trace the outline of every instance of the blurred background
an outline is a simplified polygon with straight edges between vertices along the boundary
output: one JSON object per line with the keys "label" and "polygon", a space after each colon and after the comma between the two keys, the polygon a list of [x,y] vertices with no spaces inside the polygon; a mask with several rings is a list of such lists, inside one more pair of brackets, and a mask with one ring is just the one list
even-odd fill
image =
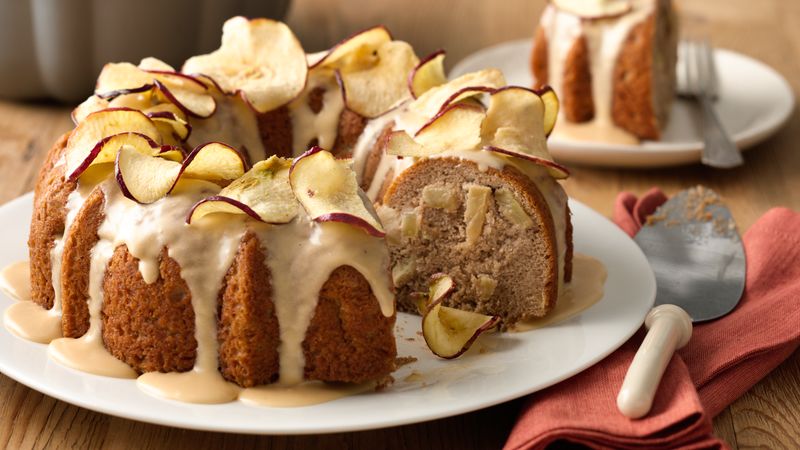
{"label": "blurred background", "polygon": [[[110,61],[138,62],[144,56],[155,56],[177,67],[189,56],[208,52],[218,47],[222,22],[231,16],[270,17],[285,20],[301,40],[307,52],[318,51],[357,31],[378,24],[386,25],[396,38],[410,42],[420,56],[441,48],[446,48],[448,68],[470,53],[485,46],[532,35],[546,0],[485,1],[461,0],[413,2],[404,0],[78,0],[0,0],[0,99],[54,98],[69,103],[75,103],[90,95],[94,81],[103,64]],[[800,2],[793,0],[726,0],[714,1],[676,0],[685,27],[707,27],[717,47],[730,48],[754,56],[784,72],[800,73],[799,58],[786,59],[786,55],[797,51],[800,35],[799,15],[786,13],[800,10]],[[776,26],[798,38],[791,41],[775,39]],[[748,16],[746,33],[741,26],[742,15]],[[797,76],[790,79],[795,89],[799,88]]]}

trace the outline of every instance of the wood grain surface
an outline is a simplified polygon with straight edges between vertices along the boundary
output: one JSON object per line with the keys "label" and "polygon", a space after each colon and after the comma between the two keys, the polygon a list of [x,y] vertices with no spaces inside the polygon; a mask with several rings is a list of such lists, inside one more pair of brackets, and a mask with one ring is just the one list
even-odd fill
{"label": "wood grain surface", "polygon": [[[138,423],[93,412],[52,399],[0,375],[0,448],[78,448],[209,449],[224,448],[303,449],[393,448],[485,449],[502,447],[521,404],[515,401],[465,415],[420,424],[366,432],[294,437],[264,437],[198,432]],[[484,46],[531,35],[545,0],[360,0],[295,0],[288,21],[309,51],[322,49],[352,32],[380,23],[387,25],[396,38],[411,42],[420,55],[446,47],[449,65]],[[565,183],[569,195],[610,216],[614,197],[621,189],[641,193],[656,184],[669,193],[701,183],[718,191],[728,205],[743,232],[770,207],[786,206],[800,211],[800,117],[794,112],[786,129],[745,154],[745,166],[731,171],[719,171],[699,166],[653,170],[621,170],[572,167],[572,177]],[[716,45],[754,56],[780,71],[789,81],[796,95],[800,88],[800,6],[797,0],[684,0],[678,2],[682,15],[695,25],[706,27]],[[734,448],[757,447],[779,449],[800,448],[800,351],[714,419],[715,432]],[[35,174],[52,142],[72,126],[69,116],[70,106],[41,103],[0,103],[0,204],[31,190]]]}

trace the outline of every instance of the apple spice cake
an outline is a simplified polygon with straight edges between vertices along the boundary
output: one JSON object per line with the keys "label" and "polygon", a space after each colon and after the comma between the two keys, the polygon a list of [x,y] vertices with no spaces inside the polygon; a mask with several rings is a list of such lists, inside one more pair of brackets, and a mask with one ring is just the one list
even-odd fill
{"label": "apple spice cake", "polygon": [[[112,63],[103,67],[94,94],[72,112],[77,127],[54,145],[39,175],[29,241],[33,301],[61,316],[63,339],[50,350],[63,363],[82,351],[120,362],[146,386],[157,375],[185,375],[214,389],[228,382],[243,387],[308,380],[359,382],[384,378],[395,368],[394,281],[403,310],[413,311],[411,299],[428,286],[433,269],[450,270],[461,288],[448,298],[449,305],[499,316],[506,325],[527,317],[545,315],[557,298],[560,284],[569,279],[571,240],[566,196],[556,180],[567,175],[548,155],[544,141],[555,121],[559,104],[552,91],[508,87],[497,70],[480,71],[447,83],[440,51],[420,61],[407,43],[394,40],[383,26],[365,30],[318,54],[307,54],[282,22],[237,17],[225,23],[220,50],[189,59],[179,71],[152,57],[138,64]],[[422,240],[452,230],[453,252],[433,255],[422,242],[404,243],[396,237],[408,232],[412,212]],[[515,288],[499,267],[508,262],[531,278]],[[502,253],[501,235],[521,249]],[[491,270],[476,260],[496,257],[497,267]],[[379,203],[387,228],[380,221],[370,201]],[[466,261],[471,253],[473,260],[458,272],[453,261]],[[230,401],[229,394],[194,401]],[[409,271],[405,265],[416,254],[418,267]],[[468,251],[469,245],[478,246],[485,255]],[[184,378],[161,379],[168,385]],[[495,229],[498,237],[484,240]]]}

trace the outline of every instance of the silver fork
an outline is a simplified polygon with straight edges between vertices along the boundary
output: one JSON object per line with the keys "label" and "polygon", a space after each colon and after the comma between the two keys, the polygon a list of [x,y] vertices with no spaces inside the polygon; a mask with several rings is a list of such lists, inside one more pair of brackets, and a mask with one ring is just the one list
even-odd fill
{"label": "silver fork", "polygon": [[717,94],[717,81],[716,70],[711,46],[707,39],[694,40],[689,39],[681,41],[679,48],[679,60],[683,70],[678,72],[678,90],[680,95],[693,99],[700,103],[703,116],[703,128],[704,144],[701,160],[703,164],[717,168],[733,168],[743,164],[741,153],[724,128],[714,107],[713,102]]}

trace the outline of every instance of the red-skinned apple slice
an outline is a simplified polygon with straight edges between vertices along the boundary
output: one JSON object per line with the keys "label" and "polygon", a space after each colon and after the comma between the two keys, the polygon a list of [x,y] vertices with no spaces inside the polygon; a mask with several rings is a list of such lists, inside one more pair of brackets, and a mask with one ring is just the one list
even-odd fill
{"label": "red-skinned apple slice", "polygon": [[[453,96],[459,94],[466,94],[465,88],[475,89],[481,87],[488,89],[496,89],[506,85],[503,73],[496,69],[485,69],[480,71],[468,73],[446,83],[432,88],[427,91],[409,105],[409,110],[422,117],[427,118],[431,118],[441,111],[443,106],[447,104],[455,101]],[[476,91],[470,95],[475,95],[480,93]]]}
{"label": "red-skinned apple slice", "polygon": [[94,165],[113,162],[115,161],[117,151],[124,145],[135,147],[143,154],[157,154],[161,151],[161,147],[154,140],[143,134],[132,132],[121,133],[106,137],[99,141],[82,160],[79,159],[81,155],[76,152],[67,153],[66,160],[66,172],[70,180],[78,179],[85,170]]}
{"label": "red-skinned apple slice", "polygon": [[174,146],[168,145],[162,145],[156,155],[162,158],[177,162],[182,163],[186,157],[186,154],[182,148]]}
{"label": "red-skinned apple slice", "polygon": [[481,125],[486,115],[482,106],[468,103],[457,103],[447,107],[419,129],[414,136],[415,141],[424,147],[433,148],[438,148],[440,153],[453,150],[474,149],[478,147],[481,141]]}
{"label": "red-skinned apple slice", "polygon": [[404,131],[400,130],[395,130],[387,135],[384,147],[387,154],[398,156],[419,157],[429,156],[440,152],[435,148],[426,148],[417,143],[415,140]]}
{"label": "red-skinned apple slice", "polygon": [[150,91],[155,87],[159,96],[173,103],[185,112],[198,117],[207,117],[213,114],[216,106],[213,98],[208,92],[205,84],[191,76],[175,72],[156,70],[144,70],[129,63],[110,63],[105,65],[97,81],[95,95],[107,99],[113,99],[119,96]]}
{"label": "red-skinned apple slice", "polygon": [[145,111],[146,115],[152,119],[157,125],[159,122],[168,124],[172,129],[172,133],[179,141],[185,141],[191,133],[191,125],[187,122],[185,114],[177,107],[171,103],[162,103],[149,108]]}
{"label": "red-skinned apple slice", "polygon": [[144,57],[138,65],[138,68],[149,71],[173,72],[177,72],[174,68],[165,62],[153,57]]}
{"label": "red-skinned apple slice", "polygon": [[305,87],[308,67],[304,50],[291,30],[283,23],[268,19],[257,19],[249,20],[243,17],[234,17],[224,23],[221,47],[212,53],[193,57],[185,62],[182,72],[204,74],[212,79],[227,93],[241,92],[250,105],[258,112],[267,112],[286,104],[299,95]]}
{"label": "red-skinned apple slice", "polygon": [[543,125],[545,106],[542,100],[536,92],[526,88],[515,86],[507,86],[492,93],[490,103],[484,120],[481,126],[481,133],[484,149],[524,159],[546,167],[555,178],[567,178],[568,172],[563,167],[553,162],[552,158],[547,150],[545,132]]}
{"label": "red-skinned apple slice", "polygon": [[526,153],[493,146],[486,146],[482,149],[489,151],[505,155],[511,157],[522,159],[547,168],[550,175],[557,179],[565,179],[569,177],[570,172],[566,167],[551,160],[542,158]]}
{"label": "red-skinned apple slice", "polygon": [[578,16],[583,19],[592,20],[607,19],[617,17],[626,14],[632,10],[632,5],[631,0],[551,0],[555,7],[564,11]]}
{"label": "red-skinned apple slice", "polygon": [[141,134],[160,145],[161,139],[158,130],[150,119],[140,111],[123,108],[113,108],[99,111],[90,114],[78,124],[71,134],[65,150],[66,166],[66,173],[68,178],[75,179],[88,165],[76,174],[76,170],[88,160],[90,164],[97,155],[92,156],[93,152],[99,152],[97,145],[104,139],[110,136],[129,132]]}
{"label": "red-skinned apple slice", "polygon": [[296,198],[312,219],[318,222],[334,221],[346,223],[360,228],[372,236],[383,237],[385,232],[369,201],[360,189],[354,173],[348,161],[335,159],[332,154],[318,147],[313,147],[293,161],[289,174],[289,181]]}
{"label": "red-skinned apple slice", "polygon": [[388,135],[386,145],[386,153],[398,156],[425,157],[449,151],[480,149],[481,141],[481,124],[485,116],[484,110],[480,105],[467,103],[457,103],[449,106],[421,127],[412,139],[405,131],[394,131]]}
{"label": "red-skinned apple slice", "polygon": [[544,117],[543,119],[545,134],[548,138],[556,124],[560,105],[558,98],[554,90],[549,86],[544,86],[543,88],[534,90],[540,97],[544,105]]}
{"label": "red-skinned apple slice", "polygon": [[242,176],[247,171],[245,160],[237,150],[225,144],[218,142],[210,142],[197,147],[190,152],[186,157],[183,163],[183,168],[180,174],[191,178],[195,178],[209,181],[228,180],[234,180]]}
{"label": "red-skinned apple slice", "polygon": [[182,169],[182,165],[176,162],[142,153],[134,147],[125,145],[119,149],[116,156],[115,175],[117,181],[124,196],[139,203],[146,204],[154,202],[166,196],[177,181]]}
{"label": "red-skinned apple slice", "polygon": [[104,66],[97,80],[95,88],[95,95],[102,98],[108,99],[112,99],[120,95],[147,91],[153,88],[154,78],[152,75],[130,63],[109,63]]}
{"label": "red-skinned apple slice", "polygon": [[299,210],[299,206],[289,183],[288,175],[291,164],[291,160],[273,156],[268,159],[258,163],[249,171],[241,177],[235,180],[217,195],[205,199],[197,203],[188,214],[186,221],[189,224],[209,214],[217,213],[240,214],[245,214],[256,220],[276,224],[288,223],[296,217]]}
{"label": "red-skinned apple slice", "polygon": [[92,95],[76,107],[71,113],[71,117],[75,125],[79,124],[82,121],[90,114],[101,110],[109,108],[109,104],[108,100]]}
{"label": "red-skinned apple slice", "polygon": [[411,94],[414,99],[418,98],[422,94],[432,88],[443,84],[447,82],[447,78],[444,69],[444,60],[446,52],[440,49],[422,59],[410,73],[408,81],[408,87]]}
{"label": "red-skinned apple slice", "polygon": [[447,359],[456,358],[468,350],[479,336],[484,332],[494,329],[499,322],[500,318],[443,306],[442,302],[452,293],[455,287],[451,277],[444,274],[435,274],[432,279],[429,289],[428,302],[422,321],[423,336],[430,350],[438,356]]}
{"label": "red-skinned apple slice", "polygon": [[[211,116],[216,110],[216,102],[212,96],[205,90],[205,85],[200,83],[203,87],[204,91],[199,91],[199,89],[186,89],[177,87],[170,81],[155,79],[154,84],[157,89],[156,92],[160,99],[173,103],[179,108],[187,114],[201,118],[206,118]],[[170,79],[174,82],[181,78],[162,74],[162,78]],[[194,86],[192,82],[183,81],[181,86]]]}
{"label": "red-skinned apple slice", "polygon": [[384,113],[409,96],[406,84],[408,75],[416,65],[418,61],[410,45],[401,41],[390,41],[377,48],[377,60],[371,67],[365,68],[358,67],[358,64],[340,69],[341,78],[345,94],[345,102],[349,108],[359,114],[368,118],[374,118]]}
{"label": "red-skinned apple slice", "polygon": [[318,58],[309,65],[312,68],[322,65],[337,68],[341,68],[352,63],[348,59],[353,56],[358,57],[376,50],[385,43],[393,40],[389,31],[383,26],[376,26],[356,33],[344,39],[332,47],[329,52]]}
{"label": "red-skinned apple slice", "polygon": [[488,86],[468,86],[454,92],[443,104],[439,112],[443,111],[451,105],[455,104],[463,100],[485,94],[490,94],[496,91],[496,89]]}
{"label": "red-skinned apple slice", "polygon": [[245,163],[241,156],[235,149],[220,143],[210,143],[194,149],[182,162],[174,161],[183,155],[177,148],[163,147],[154,152],[148,152],[140,146],[122,145],[116,156],[115,175],[124,195],[133,200],[144,204],[151,203],[169,194],[183,177],[211,181],[233,180],[243,175],[245,171]]}

